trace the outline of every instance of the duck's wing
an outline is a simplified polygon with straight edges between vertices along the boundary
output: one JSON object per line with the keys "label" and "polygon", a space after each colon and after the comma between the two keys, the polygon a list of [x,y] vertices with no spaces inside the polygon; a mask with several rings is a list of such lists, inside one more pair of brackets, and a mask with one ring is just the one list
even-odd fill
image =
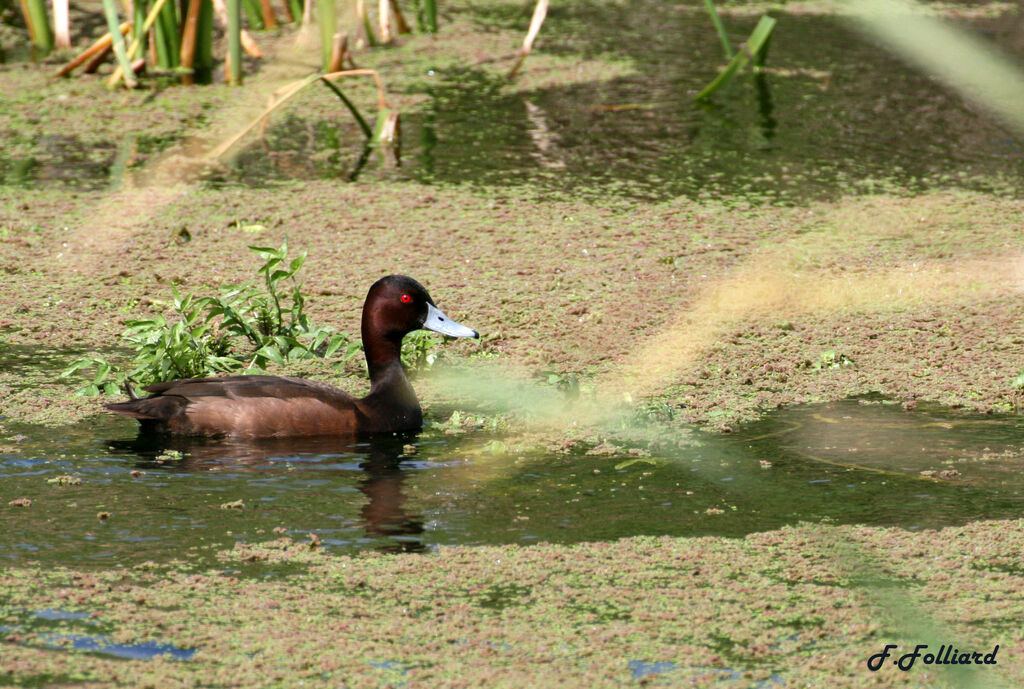
{"label": "duck's wing", "polygon": [[143,389],[152,394],[146,398],[104,405],[108,410],[139,419],[144,430],[196,435],[266,437],[352,434],[358,429],[359,401],[342,390],[323,383],[290,377],[253,375],[184,379],[154,384]]}
{"label": "duck's wing", "polygon": [[350,401],[354,399],[351,395],[329,384],[288,376],[242,375],[221,377],[180,379],[144,386],[144,390],[153,396],[164,395],[172,395],[194,400],[205,397],[227,397],[233,399],[271,397],[286,399],[301,397],[320,397],[326,400],[341,400]]}

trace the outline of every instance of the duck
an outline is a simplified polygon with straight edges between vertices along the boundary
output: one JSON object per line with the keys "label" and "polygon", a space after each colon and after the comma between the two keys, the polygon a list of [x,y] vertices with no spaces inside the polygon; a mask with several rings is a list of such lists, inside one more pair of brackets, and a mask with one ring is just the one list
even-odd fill
{"label": "duck", "polygon": [[477,331],[451,320],[436,305],[425,288],[417,281],[405,275],[390,275],[377,280],[369,289],[362,311],[361,334],[371,384],[369,394],[360,399],[329,384],[290,376],[248,375],[180,379],[144,386],[149,396],[104,405],[108,411],[137,419],[142,433],[239,438],[265,438],[311,436],[347,436],[420,430],[424,415],[399,358],[404,335],[422,328],[453,337],[479,338]]}

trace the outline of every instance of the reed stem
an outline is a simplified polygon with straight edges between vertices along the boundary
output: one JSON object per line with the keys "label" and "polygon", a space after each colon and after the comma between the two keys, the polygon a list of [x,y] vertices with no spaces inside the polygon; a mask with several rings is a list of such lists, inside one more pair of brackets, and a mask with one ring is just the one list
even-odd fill
{"label": "reed stem", "polygon": [[323,71],[329,71],[333,41],[334,36],[337,30],[337,11],[335,0],[317,0],[316,8],[321,48],[321,66]]}
{"label": "reed stem", "polygon": [[[103,54],[111,48],[112,42],[111,34],[108,32],[98,39],[86,49],[73,59],[60,68],[54,75],[58,77],[62,77],[67,75],[99,54]],[[129,30],[130,25],[126,22],[121,24],[120,28],[122,35]]]}
{"label": "reed stem", "polygon": [[719,16],[712,0],[704,0],[705,6],[709,14],[717,33],[727,60],[732,60],[734,56],[734,52],[730,43],[724,27]]}
{"label": "reed stem", "polygon": [[179,59],[181,67],[188,72],[183,75],[183,82],[189,84],[195,82],[193,73],[195,61],[197,36],[201,4],[201,0],[189,0],[185,17]]}
{"label": "reed stem", "polygon": [[[26,0],[28,11],[28,15],[31,21],[33,41],[36,47],[46,52],[53,50],[53,35],[48,21],[45,3],[45,0]],[[115,22],[115,28],[120,22]]]}
{"label": "reed stem", "polygon": [[69,24],[69,5],[68,0],[53,0],[54,23],[55,39],[55,47],[62,49],[71,47]]}
{"label": "reed stem", "polygon": [[[118,17],[118,12],[114,0],[102,0],[103,7],[112,41],[113,48],[124,77],[126,87],[134,88],[136,83],[120,29],[121,22]],[[117,84],[115,79],[112,84],[108,81],[108,85]]]}
{"label": "reed stem", "polygon": [[242,82],[241,57],[241,0],[227,0],[228,35],[229,43],[228,60],[229,80],[232,85],[240,86]]}

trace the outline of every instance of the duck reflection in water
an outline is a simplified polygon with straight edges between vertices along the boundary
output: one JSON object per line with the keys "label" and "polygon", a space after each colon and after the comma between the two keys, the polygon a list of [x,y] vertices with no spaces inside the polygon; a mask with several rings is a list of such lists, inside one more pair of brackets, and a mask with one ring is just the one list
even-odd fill
{"label": "duck reflection in water", "polygon": [[[378,434],[359,439],[315,438],[215,439],[175,435],[142,433],[131,441],[111,441],[107,444],[116,450],[138,455],[137,467],[149,471],[182,472],[217,471],[258,473],[269,476],[291,473],[298,459],[302,465],[356,463],[365,474],[354,485],[367,498],[359,513],[368,537],[383,542],[377,549],[386,552],[419,552],[427,550],[422,538],[425,528],[422,518],[408,513],[403,506],[406,500],[401,487],[410,470],[402,465],[407,446],[417,440],[417,433]],[[334,477],[353,473],[340,468],[335,470],[319,469],[316,474],[322,478],[330,470]]]}

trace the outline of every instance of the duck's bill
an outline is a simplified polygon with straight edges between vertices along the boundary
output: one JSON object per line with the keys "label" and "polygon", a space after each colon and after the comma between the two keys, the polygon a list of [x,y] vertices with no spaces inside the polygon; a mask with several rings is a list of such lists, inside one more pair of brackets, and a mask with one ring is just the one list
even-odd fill
{"label": "duck's bill", "polygon": [[439,309],[429,303],[427,304],[428,312],[422,327],[442,334],[454,337],[468,337],[475,338],[479,337],[477,331],[462,325],[450,319]]}

